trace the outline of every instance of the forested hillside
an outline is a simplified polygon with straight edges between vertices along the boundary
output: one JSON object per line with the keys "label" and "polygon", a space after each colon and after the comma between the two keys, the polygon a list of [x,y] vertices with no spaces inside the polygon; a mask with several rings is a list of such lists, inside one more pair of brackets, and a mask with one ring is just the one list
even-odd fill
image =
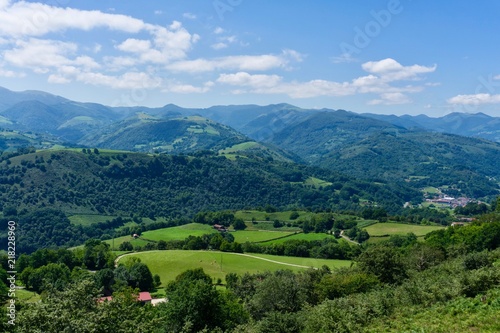
{"label": "forested hillside", "polygon": [[293,126],[287,128],[272,137],[271,142],[295,153],[310,164],[360,177],[378,180],[404,182],[417,188],[428,186],[445,186],[449,188],[449,193],[457,196],[464,195],[477,198],[498,195],[498,181],[500,177],[500,144],[480,139],[475,139],[449,134],[412,131],[384,122],[359,116],[353,113],[339,111],[316,114]]}

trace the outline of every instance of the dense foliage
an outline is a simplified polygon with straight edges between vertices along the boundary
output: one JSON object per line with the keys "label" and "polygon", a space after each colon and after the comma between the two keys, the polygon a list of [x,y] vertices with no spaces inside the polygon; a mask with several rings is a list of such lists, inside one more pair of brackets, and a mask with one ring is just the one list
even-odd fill
{"label": "dense foliage", "polygon": [[[125,260],[123,265],[113,268],[112,263],[92,274],[82,268],[98,266],[100,251],[107,251],[100,241],[88,241],[84,249],[71,252],[66,250],[40,250],[19,259],[18,268],[23,278],[38,272],[44,275],[42,288],[45,292],[40,303],[20,304],[16,332],[30,332],[35,320],[44,332],[105,332],[95,322],[105,328],[114,327],[115,331],[126,332],[133,331],[124,324],[141,317],[141,332],[354,332],[417,331],[431,327],[436,331],[463,330],[463,327],[474,327],[481,331],[494,331],[499,329],[496,318],[500,305],[500,212],[492,212],[484,215],[470,226],[448,228],[429,234],[423,242],[417,242],[415,235],[396,236],[375,245],[358,246],[357,265],[331,271],[327,267],[295,273],[286,270],[242,275],[230,274],[226,275],[226,290],[217,290],[212,279],[200,269],[186,271],[166,286],[166,295],[169,301],[158,306],[140,306],[134,300],[134,288],[142,289],[151,288],[154,281],[146,267],[136,260]],[[113,293],[113,301],[101,303],[95,301],[99,295]],[[431,309],[435,309],[445,318],[443,322],[433,320]],[[127,282],[130,276],[143,276],[142,282]],[[482,318],[474,324],[467,318]],[[93,259],[85,265],[85,258]],[[26,282],[29,288],[34,289],[30,282]]]}

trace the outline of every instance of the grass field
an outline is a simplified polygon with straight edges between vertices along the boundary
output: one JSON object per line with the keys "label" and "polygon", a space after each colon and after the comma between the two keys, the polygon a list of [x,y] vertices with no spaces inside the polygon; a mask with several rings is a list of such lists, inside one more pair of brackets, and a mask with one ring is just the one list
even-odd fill
{"label": "grass field", "polygon": [[83,214],[79,215],[73,215],[68,217],[70,221],[73,225],[78,225],[87,226],[91,225],[95,223],[104,222],[107,220],[111,220],[117,217],[117,216],[98,215],[90,214]]}
{"label": "grass field", "polygon": [[[128,241],[134,246],[144,246],[150,241],[157,242],[161,240],[169,241],[176,240],[183,240],[190,236],[201,236],[205,234],[218,232],[211,227],[213,226],[193,223],[180,226],[143,232],[140,238],[135,239],[128,235],[114,239],[114,249],[117,249],[123,242]],[[292,235],[297,231],[281,231],[259,230],[244,230],[240,231],[232,231],[231,233],[234,237],[236,242],[242,243],[249,242],[259,242],[266,241],[286,236]],[[106,240],[105,242],[112,245],[112,240]]]}
{"label": "grass field", "polygon": [[26,290],[27,289],[18,289],[15,291],[16,299],[17,299],[30,303],[34,303],[40,301],[40,295],[34,292]]}
{"label": "grass field", "polygon": [[194,223],[184,225],[180,226],[149,231],[144,232],[141,236],[141,238],[149,240],[157,241],[162,240],[168,241],[173,240],[183,240],[189,236],[201,236],[205,234],[218,232],[212,227],[213,226]]}
{"label": "grass field", "polygon": [[257,242],[261,242],[270,240],[286,236],[293,235],[295,232],[273,231],[266,231],[262,230],[250,231],[243,230],[230,233],[234,236],[236,242],[241,243],[250,242],[252,243]]}
{"label": "grass field", "polygon": [[375,237],[380,236],[414,233],[417,237],[426,235],[427,233],[444,228],[440,226],[426,226],[406,224],[394,223],[376,223],[365,228],[370,235]]}
{"label": "grass field", "polygon": [[309,185],[318,188],[316,187],[331,186],[332,184],[332,183],[314,177],[310,177],[306,179],[303,184],[305,185]]}
{"label": "grass field", "polygon": [[301,233],[297,233],[299,234],[292,235],[288,237],[267,241],[262,243],[263,245],[276,244],[280,244],[290,240],[304,240],[309,241],[318,240],[322,240],[326,238],[334,238],[334,236],[324,233],[306,233],[308,234]]}
{"label": "grass field", "polygon": [[[293,211],[286,211],[280,212],[268,213],[264,211],[252,210],[245,210],[243,211],[236,211],[234,214],[236,218],[240,218],[246,221],[252,221],[252,218],[258,221],[264,221],[268,220],[272,222],[272,221],[276,220],[285,221],[295,221],[290,219],[290,215]],[[298,219],[305,219],[309,220],[315,213],[304,211],[296,211],[300,214]]]}
{"label": "grass field", "polygon": [[246,226],[247,226],[246,231],[264,230],[271,231],[275,231],[296,232],[301,232],[302,230],[301,228],[292,226],[289,227],[285,225],[279,228],[274,228],[273,223],[274,222],[266,221],[261,221],[257,222],[245,222]]}
{"label": "grass field", "polygon": [[[215,279],[219,278],[224,281],[226,274],[230,273],[243,274],[247,272],[254,273],[268,271],[275,271],[281,269],[289,269],[294,271],[298,271],[313,267],[319,268],[326,265],[332,269],[351,265],[351,261],[316,259],[288,257],[265,255],[258,254],[251,257],[233,253],[227,253],[211,251],[191,251],[174,250],[170,251],[157,251],[143,252],[122,257],[120,261],[133,256],[138,258],[149,267],[152,273],[160,276],[163,286],[169,281],[174,280],[176,276],[188,269],[203,268],[205,272]],[[305,267],[290,266],[286,264],[300,265]],[[267,260],[272,260],[277,262],[271,262]]]}

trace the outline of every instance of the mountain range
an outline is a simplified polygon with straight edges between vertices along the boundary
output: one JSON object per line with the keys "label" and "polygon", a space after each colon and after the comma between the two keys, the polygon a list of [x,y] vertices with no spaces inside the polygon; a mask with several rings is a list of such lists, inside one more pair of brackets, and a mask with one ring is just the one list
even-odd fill
{"label": "mountain range", "polygon": [[[307,164],[344,173],[354,177],[383,182],[403,182],[417,188],[431,186],[447,188],[450,194],[478,197],[489,197],[498,194],[500,175],[500,118],[479,113],[475,114],[452,113],[443,117],[433,118],[426,116],[359,114],[343,110],[319,109],[303,109],[289,104],[212,106],[208,108],[184,108],[171,104],[159,108],[137,107],[111,107],[98,104],[77,102],[39,91],[14,92],[1,87],[0,95],[0,148],[7,150],[29,144],[42,149],[52,145],[91,147],[153,153],[192,154],[202,151],[209,151],[232,159],[240,157],[255,157]],[[14,135],[22,140],[8,140]]]}

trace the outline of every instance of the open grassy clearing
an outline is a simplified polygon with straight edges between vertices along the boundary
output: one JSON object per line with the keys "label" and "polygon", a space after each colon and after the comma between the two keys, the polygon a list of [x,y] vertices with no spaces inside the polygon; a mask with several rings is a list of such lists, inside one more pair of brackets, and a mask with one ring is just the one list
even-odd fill
{"label": "open grassy clearing", "polygon": [[104,222],[108,220],[112,220],[118,216],[99,215],[89,214],[80,214],[78,215],[73,215],[68,217],[70,221],[73,225],[78,225],[87,226],[91,225],[95,223]]}
{"label": "open grassy clearing", "polygon": [[[326,265],[332,268],[351,265],[350,261],[286,257],[263,255],[260,254],[247,256],[233,253],[227,253],[211,251],[192,251],[172,250],[170,251],[155,251],[143,252],[124,256],[120,260],[126,260],[130,257],[136,257],[148,266],[153,274],[159,274],[163,286],[169,281],[174,280],[176,276],[188,269],[203,268],[205,272],[215,279],[219,278],[224,282],[226,274],[230,273],[243,274],[247,272],[254,273],[268,271],[275,271],[281,269],[289,269],[295,271],[307,269],[302,267],[283,265],[288,264],[319,268]],[[266,260],[273,260],[279,262],[277,263]]]}
{"label": "open grassy clearing", "polygon": [[365,228],[371,236],[382,236],[399,234],[403,234],[414,233],[417,237],[426,235],[427,233],[445,228],[441,226],[426,226],[406,224],[394,223],[376,223]]}
{"label": "open grassy clearing", "polygon": [[260,244],[266,245],[275,244],[280,244],[290,240],[305,240],[307,241],[322,240],[326,238],[330,238],[334,239],[334,236],[324,233],[308,233],[306,234],[302,233],[298,233],[287,237],[274,240],[267,241]]}
{"label": "open grassy clearing", "polygon": [[267,221],[262,221],[258,222],[245,222],[246,226],[247,226],[246,231],[264,230],[271,231],[276,231],[297,232],[301,232],[302,230],[301,228],[292,226],[289,227],[285,225],[279,228],[275,228],[273,225],[273,222]]}
{"label": "open grassy clearing", "polygon": [[309,177],[302,183],[305,185],[309,185],[314,187],[331,186],[332,184],[333,183],[322,180],[318,178],[313,177]]}
{"label": "open grassy clearing", "polygon": [[299,213],[299,217],[295,220],[290,220],[290,215],[293,211],[288,211],[268,213],[264,211],[252,210],[244,210],[242,211],[236,211],[234,214],[236,218],[240,218],[246,221],[252,221],[252,218],[257,221],[265,221],[267,220],[271,222],[275,220],[286,221],[296,221],[300,219],[304,219],[309,220],[315,213],[304,211],[296,211]]}
{"label": "open grassy clearing", "polygon": [[16,299],[24,301],[24,302],[33,303],[40,301],[41,298],[40,295],[34,292],[26,290],[27,289],[16,289],[15,294]]}
{"label": "open grassy clearing", "polygon": [[260,146],[261,145],[256,142],[250,141],[252,142],[246,142],[234,145],[231,147],[221,150],[219,150],[219,154],[228,154],[235,153],[239,151],[245,150],[253,148]]}
{"label": "open grassy clearing", "polygon": [[183,240],[189,236],[201,236],[205,234],[218,232],[211,226],[195,223],[192,223],[180,226],[149,231],[144,232],[141,236],[141,238],[148,240],[158,241],[163,240],[167,241],[174,240]]}
{"label": "open grassy clearing", "polygon": [[234,236],[236,242],[241,243],[250,242],[252,243],[257,242],[261,242],[270,240],[286,236],[293,235],[295,232],[273,231],[263,231],[265,230],[257,231],[249,231],[243,230],[230,233]]}

